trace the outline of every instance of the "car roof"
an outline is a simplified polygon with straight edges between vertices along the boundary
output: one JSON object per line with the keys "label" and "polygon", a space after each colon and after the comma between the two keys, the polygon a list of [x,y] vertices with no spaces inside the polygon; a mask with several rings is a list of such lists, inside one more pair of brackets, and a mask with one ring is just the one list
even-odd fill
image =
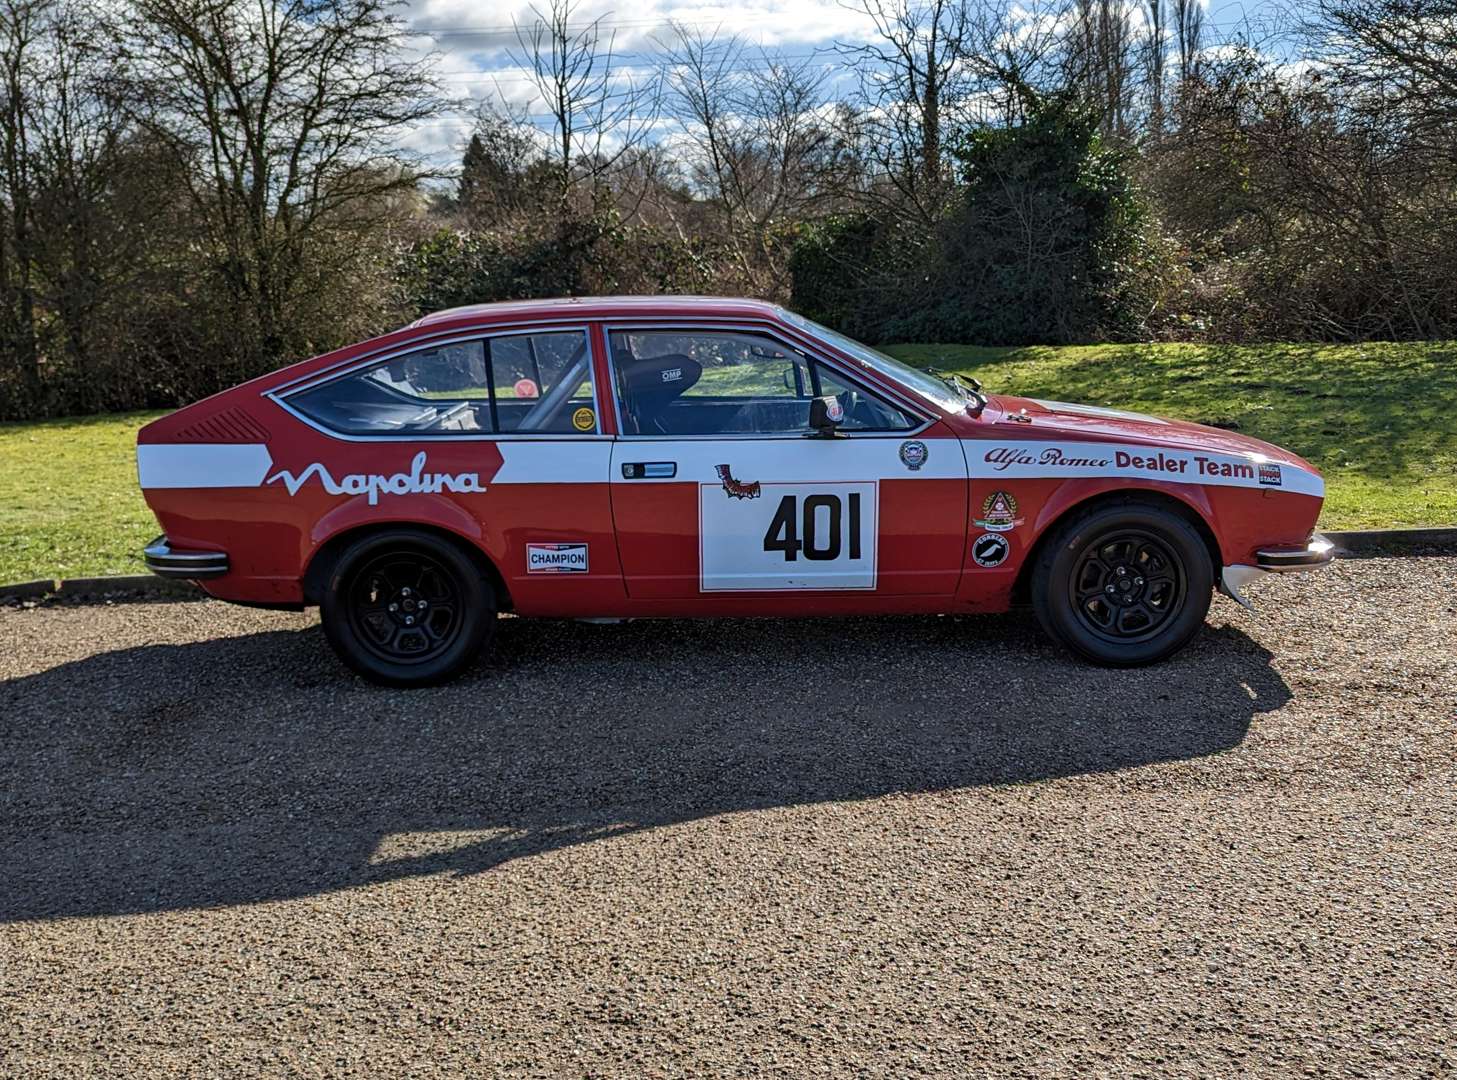
{"label": "car roof", "polygon": [[494,321],[548,314],[585,318],[651,316],[658,317],[721,317],[780,318],[780,308],[774,304],[753,299],[707,296],[662,295],[656,296],[568,297],[534,300],[508,301],[464,306],[433,312],[408,325],[413,328],[462,319],[480,319]]}

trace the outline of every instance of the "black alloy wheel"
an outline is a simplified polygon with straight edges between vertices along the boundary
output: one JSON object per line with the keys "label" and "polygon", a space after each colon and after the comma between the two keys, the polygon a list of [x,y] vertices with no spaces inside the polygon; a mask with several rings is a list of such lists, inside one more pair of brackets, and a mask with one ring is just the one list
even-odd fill
{"label": "black alloy wheel", "polygon": [[436,559],[425,552],[406,549],[386,552],[372,559],[351,576],[347,609],[353,628],[362,645],[385,662],[411,664],[427,662],[447,650],[460,631],[461,595],[453,575]]}
{"label": "black alloy wheel", "polygon": [[1092,633],[1115,643],[1140,642],[1157,635],[1163,626],[1178,616],[1188,590],[1183,564],[1165,542],[1145,530],[1126,530],[1109,533],[1085,548],[1068,579],[1069,599],[1083,625]]}
{"label": "black alloy wheel", "polygon": [[1058,525],[1042,546],[1032,570],[1032,599],[1039,621],[1051,635],[1085,658],[1110,666],[1131,666],[1158,661],[1181,649],[1200,628],[1210,604],[1214,582],[1214,561],[1195,525],[1182,514],[1151,502],[1130,499],[1099,504]]}
{"label": "black alloy wheel", "polygon": [[454,543],[416,530],[402,529],[373,534],[351,545],[338,559],[323,600],[323,624],[328,639],[345,663],[369,680],[391,686],[419,686],[445,681],[463,669],[481,649],[494,626],[496,611],[493,593],[474,561]]}

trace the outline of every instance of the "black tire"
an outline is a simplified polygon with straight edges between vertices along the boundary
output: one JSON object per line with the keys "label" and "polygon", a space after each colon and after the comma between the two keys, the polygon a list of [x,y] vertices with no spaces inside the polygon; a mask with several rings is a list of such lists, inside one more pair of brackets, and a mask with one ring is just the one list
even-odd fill
{"label": "black tire", "polygon": [[1043,628],[1075,653],[1106,666],[1135,666],[1163,660],[1184,646],[1202,626],[1213,594],[1213,567],[1209,552],[1197,529],[1181,515],[1148,503],[1128,500],[1100,505],[1057,526],[1042,548],[1034,566],[1031,586],[1034,609]]}
{"label": "black tire", "polygon": [[454,677],[473,661],[494,634],[497,610],[494,593],[475,562],[455,544],[417,530],[404,528],[375,533],[358,540],[343,551],[331,570],[321,603],[322,623],[328,641],[343,662],[370,682],[393,687],[416,687],[441,683]]}

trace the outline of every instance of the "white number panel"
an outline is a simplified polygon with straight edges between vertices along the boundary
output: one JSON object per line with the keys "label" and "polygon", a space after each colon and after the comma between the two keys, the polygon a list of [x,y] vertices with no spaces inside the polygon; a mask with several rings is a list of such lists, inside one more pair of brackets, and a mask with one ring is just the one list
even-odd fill
{"label": "white number panel", "polygon": [[778,590],[866,590],[875,588],[878,533],[878,483],[870,482],[741,483],[725,476],[720,483],[699,485],[701,588],[703,592]]}

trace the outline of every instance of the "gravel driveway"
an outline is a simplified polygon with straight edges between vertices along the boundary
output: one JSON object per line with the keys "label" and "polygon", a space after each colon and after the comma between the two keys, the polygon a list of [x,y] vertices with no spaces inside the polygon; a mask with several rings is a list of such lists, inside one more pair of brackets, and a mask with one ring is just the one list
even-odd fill
{"label": "gravel driveway", "polygon": [[1343,561],[1326,574],[1262,582],[1258,618],[1220,598],[1197,644],[1159,668],[1109,673],[1067,659],[1026,618],[595,624],[504,620],[498,655],[449,688],[401,694],[349,677],[329,653],[313,618],[193,602],[0,610],[0,1075],[412,1075],[1418,1076],[1457,1069],[1457,557]]}

